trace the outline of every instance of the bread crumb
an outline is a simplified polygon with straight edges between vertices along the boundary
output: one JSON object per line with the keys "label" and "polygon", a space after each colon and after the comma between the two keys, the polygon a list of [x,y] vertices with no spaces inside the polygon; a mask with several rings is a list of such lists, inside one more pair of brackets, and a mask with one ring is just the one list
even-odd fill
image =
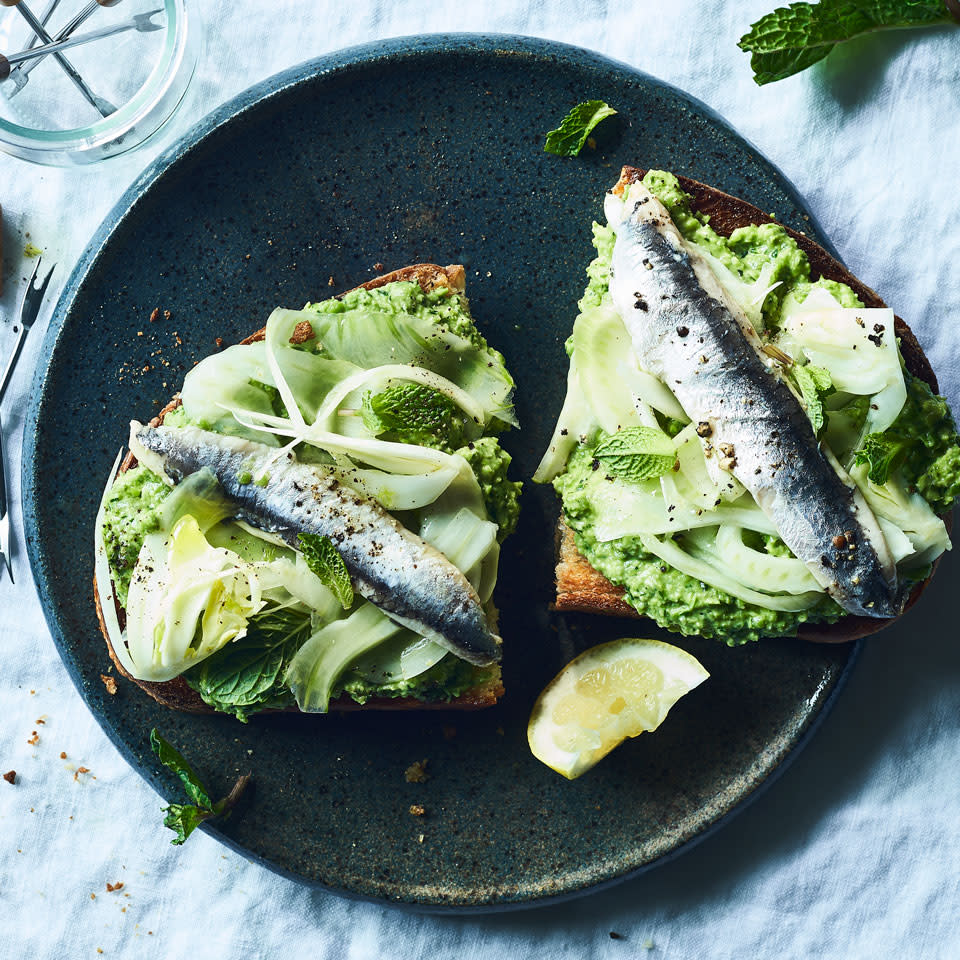
{"label": "bread crumb", "polygon": [[384,265],[380,262],[378,262],[373,265],[373,269],[381,273],[384,269]]}
{"label": "bread crumb", "polygon": [[151,313],[149,317],[149,321],[154,322],[158,319],[159,315],[159,308],[154,308]]}
{"label": "bread crumb", "polygon": [[47,715],[43,715],[42,717],[38,718],[35,722],[40,725],[42,725],[46,723]]}
{"label": "bread crumb", "polygon": [[101,673],[100,678],[104,685],[108,694],[112,696],[116,694],[118,689],[116,681],[114,677]]}
{"label": "bread crumb", "polygon": [[172,316],[171,311],[167,310],[164,310],[163,313],[164,319],[169,320]]}
{"label": "bread crumb", "polygon": [[67,759],[67,754],[65,751],[61,751],[60,756],[61,759]]}
{"label": "bread crumb", "polygon": [[648,951],[654,949],[655,945],[653,939],[647,938],[642,944],[642,948]]}
{"label": "bread crumb", "polygon": [[421,817],[425,816],[426,812],[425,807],[421,804],[412,804],[409,808],[409,813],[413,816]]}
{"label": "bread crumb", "polygon": [[418,835],[418,842],[423,845],[425,838],[425,834],[422,833]]}
{"label": "bread crumb", "polygon": [[97,953],[99,954],[103,954],[104,952],[102,948],[99,947],[95,949],[97,949]]}
{"label": "bread crumb", "polygon": [[95,900],[96,898],[96,894],[94,893],[90,893],[90,898],[91,900]]}
{"label": "bread crumb", "polygon": [[90,770],[84,766],[79,766],[75,772],[73,779],[77,782],[80,774],[86,774],[90,772]]}
{"label": "bread crumb", "polygon": [[332,287],[336,285],[335,284],[334,277],[331,275],[328,280],[328,287]]}
{"label": "bread crumb", "polygon": [[121,880],[116,883],[112,884],[108,882],[106,884],[106,891],[109,892],[119,891],[123,888],[124,884]]}
{"label": "bread crumb", "polygon": [[218,348],[222,347],[224,342],[222,337],[216,337],[215,339],[215,343]]}
{"label": "bread crumb", "polygon": [[615,931],[609,931],[609,938],[616,940],[621,940],[626,938],[623,935]]}
{"label": "bread crumb", "polygon": [[405,770],[404,779],[409,783],[421,783],[426,782],[429,778],[426,768],[429,760],[425,758],[412,764]]}
{"label": "bread crumb", "polygon": [[306,342],[315,338],[315,334],[311,322],[304,320],[297,323],[289,339],[290,344],[301,344]]}
{"label": "bread crumb", "polygon": [[33,730],[31,738],[26,742],[30,745],[37,745],[40,739],[38,734],[36,730]]}
{"label": "bread crumb", "polygon": [[16,783],[16,770],[11,770],[3,774],[3,779],[12,784]]}

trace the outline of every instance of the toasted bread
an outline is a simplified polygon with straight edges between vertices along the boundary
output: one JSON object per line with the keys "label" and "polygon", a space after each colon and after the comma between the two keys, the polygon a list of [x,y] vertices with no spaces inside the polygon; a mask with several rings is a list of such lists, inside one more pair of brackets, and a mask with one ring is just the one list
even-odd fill
{"label": "toasted bread", "polygon": [[[615,585],[591,566],[577,548],[573,531],[560,519],[557,532],[556,609],[637,618],[642,616],[624,600],[624,588]],[[696,211],[709,215],[711,227],[722,235],[728,236],[738,227],[769,222],[772,217],[755,206],[702,183],[678,176],[681,187],[692,196],[691,206]],[[867,307],[886,307],[877,293],[860,281],[822,247],[801,233],[785,228],[809,258],[812,279],[823,277],[849,285]],[[854,640],[876,633],[898,619],[877,619],[850,615],[830,624],[806,624],[801,626],[798,636],[809,641],[834,643]],[[900,317],[895,317],[895,330],[907,370],[925,382],[936,392],[938,388],[936,377],[914,334]],[[642,179],[646,170],[625,166],[613,192],[620,196],[629,185]],[[904,608],[904,612],[915,603],[933,575],[933,569],[930,576],[914,588]],[[945,515],[944,520],[950,529],[951,517]]]}
{"label": "toasted bread", "polygon": [[[504,692],[498,666],[488,681],[468,690],[449,702],[430,702],[409,698],[373,698],[361,706],[345,694],[330,703],[330,711],[439,709],[471,710],[492,706]],[[203,701],[199,694],[180,676],[165,682],[144,681],[132,677],[121,664],[110,642],[102,612],[99,593],[94,577],[94,595],[100,628],[108,647],[108,653],[119,673],[135,683],[160,704],[181,711],[209,714],[217,712]],[[465,290],[465,271],[461,265],[440,266],[433,264],[414,264],[371,279],[355,289],[374,289],[396,281],[416,281],[425,292],[445,286],[460,294]],[[160,425],[167,414],[181,405],[179,396],[175,396],[149,424],[154,427]],[[119,468],[123,473],[138,464],[135,457],[129,451]],[[266,328],[262,328],[240,342],[246,344],[263,340]],[[294,705],[283,712],[300,712]],[[118,608],[118,615],[123,623],[124,611]]]}

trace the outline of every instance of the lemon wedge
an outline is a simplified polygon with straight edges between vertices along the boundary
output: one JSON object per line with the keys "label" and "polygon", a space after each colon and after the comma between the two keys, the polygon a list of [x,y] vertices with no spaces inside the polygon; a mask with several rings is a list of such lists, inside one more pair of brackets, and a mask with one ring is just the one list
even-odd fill
{"label": "lemon wedge", "polygon": [[581,775],[627,738],[656,729],[679,698],[703,682],[709,675],[696,658],[678,647],[657,640],[624,638],[596,646],[584,652],[564,667],[542,692],[533,708],[528,725],[528,743],[533,754],[547,766],[571,780]]}

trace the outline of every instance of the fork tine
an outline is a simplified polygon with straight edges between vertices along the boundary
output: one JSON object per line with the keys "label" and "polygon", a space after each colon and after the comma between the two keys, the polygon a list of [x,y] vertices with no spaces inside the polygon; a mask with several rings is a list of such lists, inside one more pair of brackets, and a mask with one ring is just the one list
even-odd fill
{"label": "fork tine", "polygon": [[37,279],[42,261],[42,257],[38,257],[36,266],[23,298],[20,318],[22,326],[30,327],[36,319],[45,294],[57,265],[53,264],[47,274],[38,284]]}

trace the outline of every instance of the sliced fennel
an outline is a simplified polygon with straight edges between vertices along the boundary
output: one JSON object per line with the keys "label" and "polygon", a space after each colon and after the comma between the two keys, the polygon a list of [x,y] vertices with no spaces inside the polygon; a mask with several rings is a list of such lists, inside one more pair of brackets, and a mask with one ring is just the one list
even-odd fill
{"label": "sliced fennel", "polygon": [[742,528],[731,524],[721,524],[714,534],[707,530],[691,531],[686,537],[694,546],[696,555],[710,563],[728,571],[745,587],[764,593],[804,594],[813,591],[822,593],[822,588],[802,561],[792,556],[776,556],[748,547],[744,542]]}
{"label": "sliced fennel", "polygon": [[245,633],[247,621],[264,606],[259,578],[254,567],[226,549],[213,547],[206,541],[195,519],[188,515],[178,521],[170,534],[157,533],[146,536],[131,582],[126,609],[127,619],[125,640],[134,669],[130,672],[138,679],[157,681],[169,680]]}
{"label": "sliced fennel", "polygon": [[573,354],[577,359],[579,382],[586,402],[599,425],[608,433],[615,433],[620,427],[643,424],[652,425],[649,417],[644,418],[641,411],[645,407],[652,407],[669,417],[686,421],[687,417],[673,394],[661,381],[642,370],[637,362],[629,336],[619,315],[612,306],[601,306],[581,313],[573,326]]}
{"label": "sliced fennel", "polygon": [[314,424],[318,429],[331,430],[336,428],[340,409],[351,394],[357,394],[353,405],[359,406],[360,396],[364,390],[374,389],[378,391],[397,382],[408,382],[419,383],[438,391],[450,399],[477,424],[486,424],[496,415],[496,411],[486,409],[467,392],[448,379],[421,367],[397,364],[386,364],[369,370],[361,371],[345,379],[329,392],[317,414]]}
{"label": "sliced fennel", "polygon": [[506,423],[517,425],[511,401],[514,382],[503,366],[502,359],[492,351],[479,350],[474,343],[427,318],[408,314],[391,314],[362,309],[333,312],[325,312],[309,309],[302,311],[276,310],[268,322],[268,333],[272,324],[278,329],[278,337],[288,334],[301,322],[309,322],[325,354],[367,369],[390,363],[400,363],[423,367],[451,380]]}
{"label": "sliced fennel", "polygon": [[376,607],[368,602],[364,602],[345,619],[339,619],[323,626],[313,634],[300,649],[289,664],[284,679],[294,695],[299,709],[305,712],[327,713],[331,695],[337,680],[350,663],[402,630],[401,626],[390,620]]}
{"label": "sliced fennel", "polygon": [[599,427],[586,401],[580,383],[576,357],[571,355],[568,374],[566,397],[548,447],[533,477],[536,483],[548,483],[564,470],[570,455],[579,443],[595,431]]}
{"label": "sliced fennel", "polygon": [[732,572],[724,570],[705,560],[688,553],[670,539],[640,534],[639,538],[644,548],[681,572],[721,590],[748,603],[774,610],[796,612],[808,609],[820,601],[823,595],[822,591],[812,591],[796,595],[767,593],[746,587]]}
{"label": "sliced fennel", "polygon": [[863,433],[881,432],[891,425],[903,407],[907,395],[894,328],[894,314],[890,308],[844,308],[826,291],[817,289],[811,292],[802,303],[792,305],[783,317],[776,345],[793,357],[801,353],[812,363],[827,369],[837,390],[850,394],[871,396]]}

